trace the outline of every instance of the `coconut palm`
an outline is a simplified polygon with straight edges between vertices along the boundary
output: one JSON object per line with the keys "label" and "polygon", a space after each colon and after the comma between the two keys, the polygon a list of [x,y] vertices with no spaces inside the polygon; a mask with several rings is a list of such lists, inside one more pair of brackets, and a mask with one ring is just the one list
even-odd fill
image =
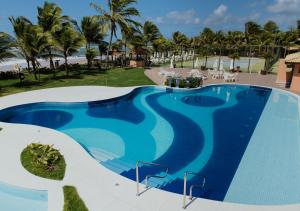
{"label": "coconut palm", "polygon": [[117,37],[116,33],[119,26],[122,30],[130,27],[133,25],[140,25],[135,21],[131,18],[134,16],[139,16],[139,11],[135,8],[131,6],[132,4],[137,2],[137,0],[108,0],[108,11],[104,10],[101,6],[94,3],[89,4],[99,13],[99,14],[98,18],[109,24],[110,28],[110,34],[108,50],[107,55],[107,60],[108,62],[109,51],[111,50],[112,44],[112,40],[114,36]]}
{"label": "coconut palm", "polygon": [[41,77],[37,78],[37,66],[39,66],[37,59],[48,49],[49,45],[49,34],[43,32],[43,30],[40,26],[36,25],[30,25],[26,28],[25,32],[22,37],[24,43],[27,56],[32,65],[36,81],[37,80]]}
{"label": "coconut palm", "polygon": [[14,42],[12,37],[9,35],[3,32],[0,32],[0,63],[4,61],[5,59],[14,57],[15,56],[10,50],[13,45]]}
{"label": "coconut palm", "polygon": [[20,51],[21,55],[27,62],[27,68],[30,69],[30,63],[29,56],[27,52],[28,50],[28,46],[26,42],[25,38],[24,38],[28,30],[28,28],[32,26],[32,24],[29,20],[24,17],[21,16],[16,18],[12,17],[9,17],[9,19],[13,27],[16,39],[16,45]]}
{"label": "coconut palm", "polygon": [[187,47],[188,43],[188,39],[186,35],[178,31],[174,33],[173,34],[172,36],[173,42],[179,49],[180,47],[180,54],[182,57],[181,62],[181,66],[183,69],[183,56],[182,56],[184,48]]}
{"label": "coconut palm", "polygon": [[55,39],[56,39],[59,50],[62,52],[65,60],[65,66],[66,74],[69,75],[68,62],[68,56],[70,56],[77,52],[84,44],[84,39],[82,35],[75,29],[73,25],[69,24],[65,24],[61,29],[54,34]]}
{"label": "coconut palm", "polygon": [[138,32],[135,32],[129,40],[128,40],[130,44],[129,48],[132,50],[130,51],[136,55],[136,59],[138,60],[140,59],[142,55],[146,55],[150,52],[147,51],[149,50],[146,45],[145,42],[144,37],[142,33],[137,31]]}
{"label": "coconut palm", "polygon": [[210,49],[212,46],[215,34],[214,33],[211,29],[206,27],[206,28],[203,29],[203,31],[200,36],[200,43],[202,47],[201,49],[201,53],[205,58],[205,62],[204,67],[206,70],[207,64],[208,57],[210,53]]}
{"label": "coconut palm", "polygon": [[[53,36],[52,36],[56,31],[60,29],[62,23],[67,21],[69,17],[63,16],[62,15],[62,10],[59,6],[54,3],[50,3],[46,1],[43,6],[44,7],[39,7],[37,8],[38,12],[38,16],[37,17],[39,26],[42,28],[44,33],[48,33],[50,37],[48,38],[53,38]],[[50,68],[54,70],[53,55],[53,51],[55,51],[55,43],[56,42],[51,39],[49,39],[49,45],[47,51],[47,57],[49,57],[50,63]]]}
{"label": "coconut palm", "polygon": [[[86,46],[87,52],[90,52],[89,54],[90,56],[91,51],[91,44],[98,44],[103,41],[104,38],[106,34],[107,30],[106,24],[100,22],[98,18],[95,16],[86,16],[85,18],[84,16],[81,22],[81,31],[86,41]],[[92,58],[93,57],[86,55],[87,57],[88,64],[89,68],[91,66]]]}

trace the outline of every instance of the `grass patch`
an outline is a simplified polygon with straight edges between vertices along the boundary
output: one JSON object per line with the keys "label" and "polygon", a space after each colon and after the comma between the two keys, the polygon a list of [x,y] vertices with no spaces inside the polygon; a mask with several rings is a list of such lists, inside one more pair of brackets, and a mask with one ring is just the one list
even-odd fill
{"label": "grass patch", "polygon": [[41,74],[40,81],[36,81],[33,74],[25,73],[25,79],[22,84],[18,79],[0,80],[0,96],[4,96],[21,92],[41,89],[50,88],[60,87],[77,86],[86,86],[91,85],[102,86],[125,87],[130,86],[151,85],[155,85],[144,73],[144,69],[140,68],[115,68],[110,70],[105,71],[93,70],[87,70],[83,69],[79,71],[72,71],[68,77],[64,71],[56,73],[56,77],[54,79],[52,74]]}
{"label": "grass patch", "polygon": [[[48,165],[43,164],[36,159],[36,156],[33,155],[31,145],[29,145],[22,151],[21,156],[21,162],[24,168],[31,173],[37,176],[49,179],[57,180],[61,180],[63,179],[65,174],[66,164],[63,156],[58,152],[59,153],[59,157],[55,163],[51,164],[51,168],[50,169]],[[48,146],[46,145],[39,145],[42,146]]]}
{"label": "grass patch", "polygon": [[64,206],[63,211],[88,211],[88,210],[85,204],[81,198],[80,197],[75,187],[71,186],[65,186],[63,187],[64,197]]}

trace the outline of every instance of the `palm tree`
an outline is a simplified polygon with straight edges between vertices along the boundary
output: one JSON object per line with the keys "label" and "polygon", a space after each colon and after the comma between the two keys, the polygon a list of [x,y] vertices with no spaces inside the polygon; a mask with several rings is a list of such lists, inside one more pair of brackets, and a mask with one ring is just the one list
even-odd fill
{"label": "palm tree", "polygon": [[9,35],[3,32],[0,32],[0,63],[4,61],[5,59],[14,57],[15,56],[10,50],[13,45],[13,38]]}
{"label": "palm tree", "polygon": [[24,59],[26,59],[27,63],[27,67],[29,71],[30,68],[30,63],[29,56],[27,52],[28,50],[28,46],[26,42],[25,38],[24,38],[28,30],[28,28],[32,26],[32,24],[29,20],[24,17],[20,16],[22,17],[13,18],[15,17],[9,17],[9,19],[13,27],[16,38],[16,45],[20,51],[21,54]]}
{"label": "palm tree", "polygon": [[67,76],[69,75],[68,62],[68,56],[70,56],[77,52],[84,44],[84,39],[82,35],[70,24],[65,24],[61,29],[54,34],[56,40],[60,51],[62,52],[65,60],[65,68]]}
{"label": "palm tree", "polygon": [[92,62],[92,57],[87,55],[90,55],[91,51],[91,44],[97,44],[103,41],[107,31],[107,28],[105,24],[99,22],[98,18],[95,16],[88,16],[83,18],[81,22],[81,31],[86,41],[86,47],[88,54],[86,54],[88,63],[89,68],[90,67]]}
{"label": "palm tree", "polygon": [[223,31],[219,31],[217,32],[216,32],[214,37],[213,44],[216,49],[218,49],[219,53],[218,70],[220,69],[221,58],[222,54],[222,49],[225,47],[226,43],[226,38],[225,40],[226,36],[225,33]]}
{"label": "palm tree", "polygon": [[173,37],[173,42],[176,46],[180,48],[180,53],[182,58],[181,61],[181,66],[183,69],[183,56],[182,56],[184,48],[186,47],[188,43],[188,39],[185,34],[182,33],[178,31],[174,33],[173,32],[172,39]]}
{"label": "palm tree", "polygon": [[49,34],[43,32],[43,30],[40,26],[36,25],[29,25],[23,36],[24,43],[26,44],[26,51],[28,58],[32,65],[36,81],[37,80],[41,78],[37,78],[37,66],[39,65],[37,59],[39,57],[48,49],[49,45]]}
{"label": "palm tree", "polygon": [[135,54],[136,55],[136,59],[139,60],[141,55],[147,55],[149,50],[146,45],[143,34],[140,32],[135,32],[132,37],[131,37],[129,41],[131,50],[131,52]]}
{"label": "palm tree", "polygon": [[109,44],[107,54],[107,63],[108,61],[109,51],[111,50],[112,44],[112,40],[114,36],[117,37],[116,33],[119,25],[122,31],[123,30],[127,28],[129,28],[133,25],[139,25],[139,24],[131,18],[134,16],[139,16],[139,11],[135,8],[130,6],[132,5],[132,4],[137,2],[137,0],[108,0],[108,11],[105,11],[101,6],[94,3],[89,4],[99,13],[99,14],[98,18],[103,21],[109,24],[110,28],[110,33]]}
{"label": "palm tree", "polygon": [[[42,28],[44,33],[48,33],[50,36],[50,38],[54,37],[52,36],[56,31],[60,29],[62,23],[67,21],[68,18],[66,16],[62,16],[62,10],[59,6],[54,3],[50,3],[46,1],[43,6],[44,7],[39,7],[37,8],[38,12],[38,16],[37,17],[39,26]],[[49,45],[47,51],[47,57],[49,57],[50,61],[50,68],[54,70],[53,55],[52,53],[55,49],[55,41],[49,39]]]}
{"label": "palm tree", "polygon": [[[148,51],[149,53],[152,49],[152,48],[154,41],[158,39],[161,34],[158,28],[154,23],[150,21],[146,21],[143,26],[142,29],[143,37],[145,44],[148,49],[147,53]],[[148,57],[146,54],[146,59],[148,62]]]}
{"label": "palm tree", "polygon": [[201,52],[202,55],[205,56],[205,63],[204,67],[206,70],[208,57],[209,56],[210,50],[212,46],[215,34],[210,28],[204,28],[203,31],[200,36],[200,42],[202,47]]}
{"label": "palm tree", "polygon": [[235,61],[239,59],[240,59],[239,53],[236,51],[235,52],[229,55],[229,59],[230,57],[233,61],[233,70],[235,70]]}

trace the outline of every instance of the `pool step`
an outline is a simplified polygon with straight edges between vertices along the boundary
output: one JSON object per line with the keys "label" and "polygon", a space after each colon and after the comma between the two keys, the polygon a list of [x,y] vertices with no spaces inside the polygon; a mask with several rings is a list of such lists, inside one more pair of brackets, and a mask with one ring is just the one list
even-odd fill
{"label": "pool step", "polygon": [[104,161],[112,160],[118,157],[116,154],[109,152],[99,148],[88,148],[89,153],[99,162],[106,162]]}
{"label": "pool step", "polygon": [[120,173],[125,172],[135,168],[135,164],[130,161],[129,161],[122,159],[112,159],[104,162],[102,162],[102,166],[103,165],[108,168],[114,171],[119,174],[122,174]]}
{"label": "pool step", "polygon": [[[157,188],[161,188],[171,183],[176,179],[171,177],[172,176],[168,176],[164,178],[156,178],[154,177],[149,179],[148,184],[151,187]],[[162,176],[165,174],[163,173],[159,174],[158,175],[158,176]],[[145,180],[143,182],[145,185]]]}

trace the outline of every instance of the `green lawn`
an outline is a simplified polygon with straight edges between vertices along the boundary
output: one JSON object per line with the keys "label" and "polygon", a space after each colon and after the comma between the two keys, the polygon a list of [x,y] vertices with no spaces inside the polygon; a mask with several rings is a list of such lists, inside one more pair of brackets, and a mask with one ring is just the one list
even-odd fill
{"label": "green lawn", "polygon": [[151,80],[146,77],[144,73],[144,69],[140,68],[116,68],[109,70],[105,71],[91,70],[93,71],[81,70],[79,75],[79,73],[75,71],[71,72],[69,76],[67,77],[64,71],[57,73],[56,78],[53,78],[53,74],[41,74],[40,82],[35,80],[33,74],[25,73],[25,81],[21,84],[18,79],[10,80],[0,80],[0,96],[3,96],[16,93],[33,90],[49,88],[58,87],[75,86],[96,85],[103,86],[124,87],[128,86],[151,85],[155,84]]}
{"label": "green lawn", "polygon": [[80,197],[75,187],[71,186],[65,186],[63,187],[64,197],[64,206],[63,211],[88,211],[88,210],[85,204],[81,198]]}

